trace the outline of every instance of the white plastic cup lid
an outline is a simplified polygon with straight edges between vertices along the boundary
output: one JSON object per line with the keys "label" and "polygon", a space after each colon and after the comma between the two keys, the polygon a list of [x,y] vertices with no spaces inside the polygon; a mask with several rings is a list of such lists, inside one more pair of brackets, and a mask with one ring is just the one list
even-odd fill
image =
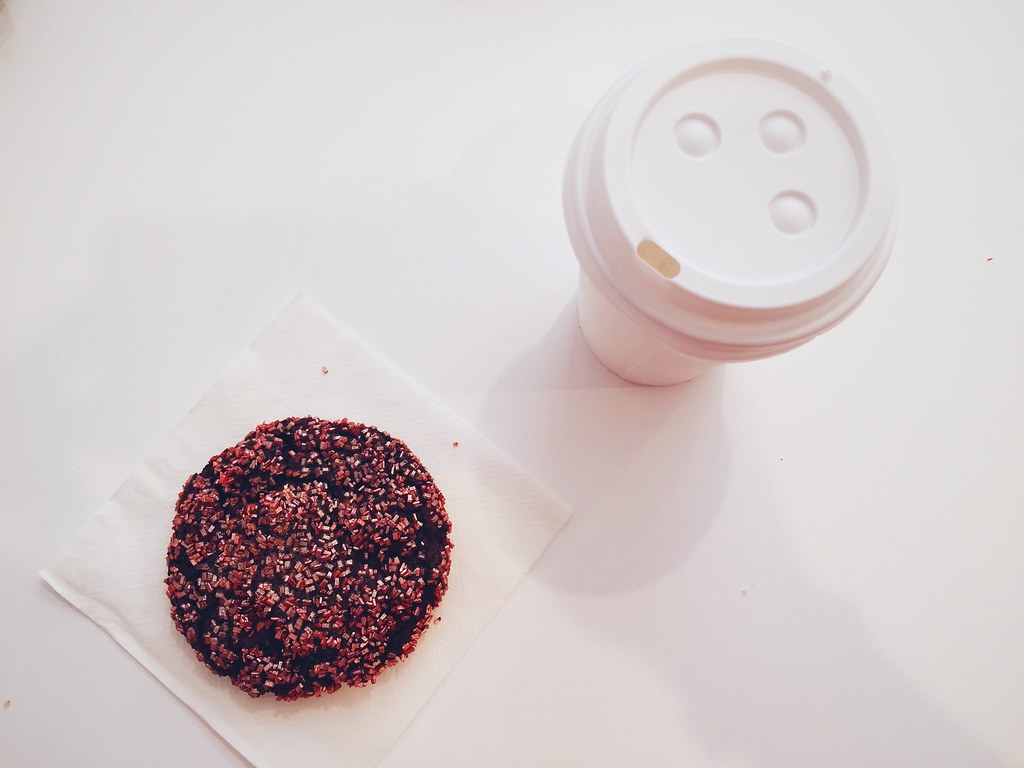
{"label": "white plastic cup lid", "polygon": [[621,80],[596,107],[581,132],[567,168],[565,198],[567,221],[580,264],[596,281],[666,331],[683,336],[700,353],[725,359],[762,356],[802,343],[843,319],[866,295],[884,267],[893,239],[896,203],[895,175],[887,146],[871,112],[856,91],[826,64],[797,49],[763,40],[719,41],[676,51],[645,64]]}

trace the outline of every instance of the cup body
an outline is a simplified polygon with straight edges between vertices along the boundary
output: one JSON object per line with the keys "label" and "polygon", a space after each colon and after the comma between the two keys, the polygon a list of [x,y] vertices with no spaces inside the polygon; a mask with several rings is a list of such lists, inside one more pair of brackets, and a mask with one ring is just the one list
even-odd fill
{"label": "cup body", "polygon": [[794,48],[762,40],[735,40],[710,43],[666,54],[629,72],[597,104],[579,132],[566,164],[563,200],[566,225],[580,268],[579,316],[586,342],[603,364],[626,380],[655,386],[681,383],[721,363],[758,359],[793,349],[835,325],[859,305],[880,275],[891,251],[896,222],[896,185],[889,151],[871,113],[854,89],[824,63]]}
{"label": "cup body", "polygon": [[716,362],[687,354],[662,343],[646,317],[616,303],[614,295],[607,294],[589,278],[586,272],[581,271],[579,280],[578,311],[581,329],[588,346],[602,364],[625,380],[638,384],[658,386],[670,385],[690,380],[714,366]]}

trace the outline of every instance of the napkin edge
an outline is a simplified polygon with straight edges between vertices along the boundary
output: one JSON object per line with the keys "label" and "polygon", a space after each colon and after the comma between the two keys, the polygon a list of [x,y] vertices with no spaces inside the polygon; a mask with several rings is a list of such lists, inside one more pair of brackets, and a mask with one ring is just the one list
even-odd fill
{"label": "napkin edge", "polygon": [[190,704],[187,693],[183,693],[184,685],[179,686],[177,677],[170,673],[155,657],[150,654],[126,631],[122,630],[115,619],[116,613],[103,603],[76,589],[53,571],[52,566],[38,571],[38,575],[54,592],[87,618],[96,626],[110,636],[118,645],[138,662],[160,685],[169,690],[179,702],[207,725],[207,730],[213,733],[241,758],[257,768],[274,768],[273,764],[265,758],[253,744],[234,728],[222,722],[213,727],[207,717]]}

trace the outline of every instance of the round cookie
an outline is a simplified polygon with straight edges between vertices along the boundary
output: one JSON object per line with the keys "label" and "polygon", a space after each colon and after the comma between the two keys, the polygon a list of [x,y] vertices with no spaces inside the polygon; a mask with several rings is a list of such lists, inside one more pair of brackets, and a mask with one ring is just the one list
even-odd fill
{"label": "round cookie", "polygon": [[175,625],[207,667],[254,697],[270,693],[287,701],[374,682],[380,673],[411,653],[447,588],[451,546],[443,496],[422,464],[404,443],[375,428],[346,420],[335,422],[305,416],[261,424],[236,445],[213,457],[203,470],[189,478],[178,498],[167,556],[167,592]]}

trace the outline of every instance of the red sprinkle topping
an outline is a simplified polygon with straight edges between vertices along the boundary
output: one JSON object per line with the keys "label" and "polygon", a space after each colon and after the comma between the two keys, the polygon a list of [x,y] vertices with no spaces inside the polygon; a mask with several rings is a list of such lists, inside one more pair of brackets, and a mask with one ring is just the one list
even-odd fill
{"label": "red sprinkle topping", "polygon": [[452,443],[453,447],[457,447],[459,446],[459,442],[457,441],[455,441]]}
{"label": "red sprinkle topping", "polygon": [[404,443],[375,428],[344,420],[336,423],[305,416],[262,424],[236,445],[213,457],[202,471],[188,479],[178,499],[168,551],[167,591],[175,624],[205,665],[254,697],[269,693],[288,701],[375,682],[379,674],[411,653],[445,592],[450,564],[450,523],[444,509],[444,498],[425,468]]}
{"label": "red sprinkle topping", "polygon": [[321,370],[324,375],[328,374],[328,369],[326,366],[322,366]]}

